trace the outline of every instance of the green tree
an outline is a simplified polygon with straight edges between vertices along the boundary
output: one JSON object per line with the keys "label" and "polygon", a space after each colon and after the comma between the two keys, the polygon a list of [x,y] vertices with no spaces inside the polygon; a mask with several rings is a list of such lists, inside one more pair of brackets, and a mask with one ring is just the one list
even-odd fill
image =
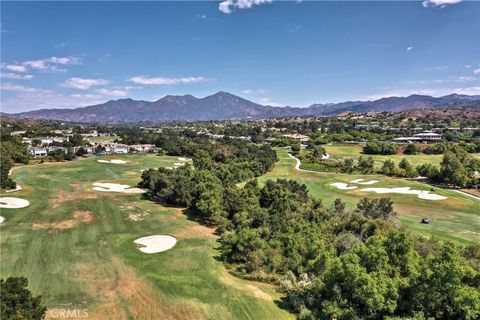
{"label": "green tree", "polygon": [[24,277],[10,277],[5,280],[0,278],[0,318],[3,320],[37,320],[44,319],[47,308],[42,305],[41,296],[34,297],[28,289],[28,280]]}

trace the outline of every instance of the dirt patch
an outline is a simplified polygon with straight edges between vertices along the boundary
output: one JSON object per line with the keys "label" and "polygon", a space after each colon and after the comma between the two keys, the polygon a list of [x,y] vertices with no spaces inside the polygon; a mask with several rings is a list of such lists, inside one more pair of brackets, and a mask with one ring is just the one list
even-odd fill
{"label": "dirt patch", "polygon": [[191,238],[207,238],[214,239],[216,238],[215,233],[214,235],[215,230],[214,228],[210,228],[199,224],[195,224],[195,225],[188,226],[183,228],[178,232],[174,234],[178,238],[186,239]]}
{"label": "dirt patch", "polygon": [[98,193],[86,192],[82,189],[81,184],[76,183],[71,186],[75,187],[73,191],[58,190],[56,196],[49,199],[49,201],[53,208],[57,208],[63,203],[69,201],[84,199],[94,199],[98,198]]}
{"label": "dirt patch", "polygon": [[134,222],[137,222],[143,220],[143,218],[141,214],[130,214],[129,217],[130,220]]}
{"label": "dirt patch", "polygon": [[77,211],[73,214],[73,218],[56,222],[48,223],[36,223],[32,224],[32,229],[45,229],[64,230],[71,229],[75,227],[80,224],[89,224],[93,222],[94,218],[89,211]]}

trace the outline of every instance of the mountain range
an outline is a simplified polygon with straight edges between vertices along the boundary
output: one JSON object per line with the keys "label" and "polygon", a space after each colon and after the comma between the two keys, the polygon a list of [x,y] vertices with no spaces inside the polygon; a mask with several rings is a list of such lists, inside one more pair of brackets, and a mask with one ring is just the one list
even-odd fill
{"label": "mountain range", "polygon": [[126,99],[112,100],[102,104],[72,109],[44,109],[7,115],[18,118],[45,119],[89,123],[147,122],[194,121],[240,119],[257,119],[277,117],[335,115],[345,112],[380,112],[384,111],[393,112],[415,109],[444,107],[453,104],[464,103],[480,109],[480,95],[475,96],[452,94],[440,97],[435,97],[424,95],[411,95],[407,97],[392,97],[371,101],[353,101],[325,104],[314,104],[306,108],[292,107],[277,107],[258,104],[227,92],[221,91],[203,98],[198,98],[191,95],[168,95],[154,102],[140,100]]}

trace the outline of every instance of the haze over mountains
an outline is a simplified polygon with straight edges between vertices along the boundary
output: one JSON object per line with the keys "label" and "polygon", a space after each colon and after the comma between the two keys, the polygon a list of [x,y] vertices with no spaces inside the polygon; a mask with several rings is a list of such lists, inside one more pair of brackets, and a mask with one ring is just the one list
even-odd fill
{"label": "haze over mountains", "polygon": [[393,112],[415,109],[443,107],[454,104],[464,104],[468,106],[480,107],[480,95],[473,96],[453,94],[437,98],[423,95],[411,95],[407,97],[392,97],[371,101],[354,101],[326,104],[314,104],[306,108],[290,107],[276,107],[258,104],[227,92],[220,91],[212,95],[200,98],[189,95],[178,96],[168,95],[154,102],[129,99],[112,100],[102,104],[72,109],[44,109],[14,114],[10,116],[22,118],[43,119],[90,123],[141,122],[195,121],[238,119],[255,119],[292,116],[321,115],[336,115],[340,113],[349,111],[354,112],[386,111]]}

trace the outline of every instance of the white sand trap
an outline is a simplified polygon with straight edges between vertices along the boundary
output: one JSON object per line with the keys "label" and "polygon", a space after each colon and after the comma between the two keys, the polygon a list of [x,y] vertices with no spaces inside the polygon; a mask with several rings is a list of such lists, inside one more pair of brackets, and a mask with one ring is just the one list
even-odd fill
{"label": "white sand trap", "polygon": [[125,185],[114,183],[93,183],[94,187],[93,186],[93,190],[104,192],[111,192],[126,193],[133,194],[144,193],[145,191],[141,189],[137,188],[132,188],[131,189],[129,185]]}
{"label": "white sand trap", "polygon": [[337,183],[333,183],[329,185],[332,186],[339,188],[338,189],[344,190],[348,190],[357,189],[357,187],[355,186],[348,186],[348,184],[339,182],[335,182]]}
{"label": "white sand trap", "polygon": [[322,155],[322,160],[326,160],[329,159],[330,155],[327,153],[326,153]]}
{"label": "white sand trap", "polygon": [[171,249],[175,245],[177,241],[175,237],[167,235],[154,235],[152,236],[148,236],[140,238],[135,240],[134,243],[142,246],[138,249],[144,253],[150,254],[162,252]]}
{"label": "white sand trap", "polygon": [[428,200],[443,200],[447,199],[447,197],[436,194],[432,194],[428,192],[430,191],[422,191],[418,196],[418,198]]}
{"label": "white sand trap", "polygon": [[0,224],[4,222],[5,218],[1,216],[0,217]]}
{"label": "white sand trap", "polygon": [[125,164],[126,162],[126,161],[118,159],[113,159],[111,160],[97,160],[98,162],[103,163],[120,164]]}
{"label": "white sand trap", "polygon": [[[174,169],[174,167],[165,167],[165,169],[172,170]],[[176,167],[175,168],[176,168]]]}
{"label": "white sand trap", "polygon": [[178,157],[177,159],[180,161],[186,161],[187,159],[183,157]]}
{"label": "white sand trap", "polygon": [[370,192],[374,192],[380,194],[394,193],[401,194],[408,194],[417,195],[419,199],[432,200],[444,200],[448,198],[437,194],[430,194],[430,191],[420,190],[411,189],[410,187],[396,187],[394,188],[367,188],[361,189],[361,191]]}
{"label": "white sand trap", "polygon": [[16,183],[16,187],[15,189],[11,189],[6,191],[8,193],[19,191],[23,189],[21,185],[17,184]]}
{"label": "white sand trap", "polygon": [[22,208],[26,207],[30,205],[29,201],[24,199],[12,197],[0,197],[0,208]]}
{"label": "white sand trap", "polygon": [[349,182],[363,185],[369,185],[374,184],[380,181],[376,180],[363,181],[366,179],[356,179]]}
{"label": "white sand trap", "polygon": [[184,163],[174,163],[174,166],[183,166],[186,164]]}

